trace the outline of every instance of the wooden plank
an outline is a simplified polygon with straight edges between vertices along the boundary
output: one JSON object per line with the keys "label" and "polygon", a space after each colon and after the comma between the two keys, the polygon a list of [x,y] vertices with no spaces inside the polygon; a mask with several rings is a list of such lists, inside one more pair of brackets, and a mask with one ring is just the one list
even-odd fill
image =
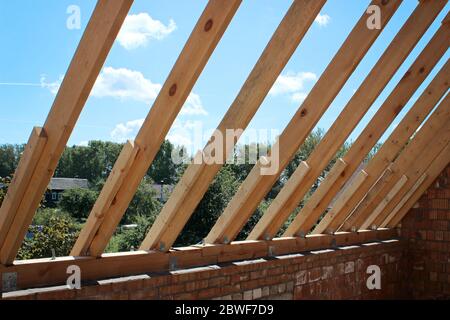
{"label": "wooden plank", "polygon": [[[381,31],[376,32],[367,28],[367,15],[365,12],[311,91],[273,147],[280,151],[274,156],[277,156],[279,165],[273,174],[265,175],[255,166],[248,176],[247,181],[254,181],[249,192],[244,195],[238,192],[218,220],[210,233],[219,236],[208,236],[209,241],[220,243],[227,239],[235,239],[239,232],[254,212],[261,201],[276,181],[281,173],[298,150],[307,137],[349,78]],[[393,1],[388,3],[380,1],[375,1],[371,4],[379,5],[383,15],[382,27],[387,23],[400,4],[400,2]],[[238,206],[234,202],[239,202]]]}
{"label": "wooden plank", "polygon": [[[368,206],[372,201],[375,196],[384,188],[387,183],[391,181],[393,176],[396,169],[395,163],[393,161],[383,173],[381,177],[376,181],[369,191],[364,197],[358,204],[357,206],[352,212],[350,216],[357,213],[358,210],[362,210]],[[353,194],[347,199],[346,204],[361,187],[361,186],[355,190]],[[368,174],[368,178],[366,180],[370,178]],[[353,228],[352,231],[356,231]]]}
{"label": "wooden plank", "polygon": [[35,212],[46,189],[77,120],[118,33],[127,14],[133,2],[132,0],[107,1],[103,0],[98,2],[62,83],[43,128],[48,138],[25,193],[30,196],[24,198],[20,204],[5,240],[9,243],[8,247],[3,246],[2,250],[4,259],[0,263],[12,263],[23,240],[29,225],[32,221]]}
{"label": "wooden plank", "polygon": [[[363,182],[367,179],[368,175],[363,169],[356,176],[356,177],[348,187],[348,188],[344,190],[341,196],[337,199],[335,203],[331,209],[327,214],[327,216],[332,217],[339,211],[348,199],[360,186]],[[322,229],[323,225],[318,224],[311,234],[319,234],[327,231],[327,233],[334,233],[334,230],[330,230]],[[320,197],[321,200],[324,197]]]}
{"label": "wooden plank", "polygon": [[26,189],[29,184],[37,163],[41,155],[47,141],[47,137],[44,130],[36,126],[32,131],[24,150],[14,175],[0,209],[0,248],[2,247],[5,238],[13,220],[16,212],[25,194]]}
{"label": "wooden plank", "polygon": [[67,280],[67,266],[76,265],[82,270],[82,284],[111,278],[169,271],[169,263],[176,259],[178,269],[190,268],[221,263],[228,263],[248,259],[254,259],[268,257],[270,246],[277,255],[284,255],[328,248],[332,242],[339,246],[346,246],[386,240],[396,239],[398,235],[395,229],[384,229],[356,234],[348,233],[341,233],[336,235],[314,236],[298,239],[286,238],[269,241],[254,241],[234,242],[228,245],[211,245],[180,248],[165,253],[156,251],[140,251],[102,255],[100,258],[88,257],[64,257],[53,259],[42,259],[23,261],[17,261],[11,266],[0,265],[0,275],[4,273],[17,273],[17,290],[59,285],[65,285]]}
{"label": "wooden plank", "polygon": [[[378,228],[377,227],[376,225],[372,225],[372,223],[376,218],[386,207],[400,191],[405,185],[408,181],[408,177],[405,175],[403,175],[389,192],[386,196],[378,205],[372,213],[367,219],[361,226],[360,228],[363,229],[367,229],[370,227],[374,229]],[[353,231],[357,231],[355,226],[355,230],[351,230]]]}
{"label": "wooden plank", "polygon": [[[413,144],[414,140],[411,143],[411,148],[405,148],[404,157],[400,156],[399,159],[403,160],[400,166],[401,171],[398,173],[407,175],[410,179],[404,187],[404,188],[397,193],[390,203],[388,203],[384,209],[375,217],[373,223],[375,226],[379,226],[386,218],[388,214],[392,211],[397,203],[401,201],[402,197],[413,187],[415,181],[425,172],[427,168],[445,147],[450,141],[450,116],[449,116],[446,123],[440,129],[436,128],[433,129],[434,134],[423,138],[425,143],[417,143]],[[449,111],[450,109],[450,104],[445,105]],[[415,139],[419,137],[418,133]]]}
{"label": "wooden plank", "polygon": [[[240,5],[242,0],[231,0],[226,2],[219,0],[210,0],[207,5],[192,32],[147,116],[134,141],[140,148],[131,167],[125,176],[115,196],[115,202],[101,210],[106,213],[96,235],[89,245],[89,254],[95,256],[99,256],[107,245],[136,191],[158,151],[175,119],[183,106],[197,80]],[[105,185],[106,191],[112,187]]]}
{"label": "wooden plank", "polygon": [[[315,181],[335,155],[340,147],[342,145],[395,73],[440,11],[448,1],[422,1],[408,19],[379,60],[323,138],[313,151],[308,160],[311,165],[311,170],[303,180],[289,180],[269,207],[252,232],[252,238],[273,237],[306,195]],[[296,182],[295,189],[289,186]]]}
{"label": "wooden plank", "polygon": [[[343,159],[348,165],[344,173],[336,182],[332,188],[321,201],[321,205],[312,212],[317,221],[322,215],[331,201],[354,172],[386,130],[429,74],[448,48],[449,30],[449,24],[443,24],[436,33],[397,85],[353,144]],[[343,216],[341,212],[333,217],[333,219],[327,218],[328,214],[320,221],[319,225],[321,229],[333,232],[342,224],[347,216]],[[302,226],[306,230],[313,227],[313,224]],[[300,210],[299,217],[303,214]]]}
{"label": "wooden plank", "polygon": [[106,214],[105,209],[110,207],[117,193],[117,192],[134,161],[139,148],[133,141],[127,141],[124,146],[105,184],[106,188],[103,188],[76,242],[71,252],[72,256],[88,255],[89,246],[98,230]]}
{"label": "wooden plank", "polygon": [[393,217],[397,215],[399,211],[403,208],[406,203],[414,194],[417,190],[425,181],[429,174],[425,173],[415,182],[415,183],[413,187],[409,190],[408,191],[402,199],[391,212],[386,218],[380,225],[380,227],[383,227],[386,223],[386,221],[390,221]]}
{"label": "wooden plank", "polygon": [[[285,192],[281,195],[277,196],[273,201],[275,206],[278,206],[287,201],[287,197],[294,192],[300,182],[304,180],[311,168],[306,161],[302,161],[297,168],[290,178],[286,183],[283,189]],[[258,240],[262,238],[265,240],[269,240],[274,237],[269,234],[262,235],[263,229],[258,229],[258,223],[248,236],[246,240]],[[261,219],[263,219],[268,213],[267,211]],[[330,174],[336,174],[331,172],[330,172]],[[339,158],[338,161],[342,161]],[[345,167],[345,163],[341,163],[344,165]]]}
{"label": "wooden plank", "polygon": [[[320,199],[332,186],[345,169],[347,165],[343,159],[339,158],[336,163],[326,177],[324,181],[320,184],[321,188],[320,189],[321,195],[318,194],[318,196],[310,201],[307,202],[304,208],[306,213],[307,212],[313,211],[315,207],[319,206]],[[287,229],[283,235],[284,237],[295,236],[299,236],[304,237],[308,233],[301,230],[298,230],[296,224],[291,224]],[[303,224],[304,220],[299,218],[298,223]],[[310,216],[306,215],[302,216],[306,219]]]}
{"label": "wooden plank", "polygon": [[[325,2],[321,0],[319,1],[303,0],[294,2],[281,22],[263,53],[218,127],[216,131],[226,137],[226,130],[244,130],[249,123],[290,58],[304,36]],[[189,177],[185,174],[181,179],[181,183],[192,184],[190,189],[183,193],[174,192],[161,212],[140,248],[146,250],[153,248],[168,250],[172,245],[195,209],[217,173],[233,150],[236,140],[225,144],[222,151],[222,158],[216,163],[205,165],[192,164],[186,172],[200,170],[194,181],[190,181]],[[210,149],[211,139],[203,151],[207,156]],[[179,208],[175,213],[172,208]]]}
{"label": "wooden plank", "polygon": [[[360,229],[362,225],[372,213],[393,186],[396,180],[400,178],[402,174],[406,174],[406,170],[417,158],[421,161],[425,161],[431,162],[433,158],[430,158],[431,152],[437,152],[441,149],[436,149],[441,139],[445,140],[440,142],[446,145],[445,136],[434,137],[439,132],[446,133],[440,129],[447,124],[445,123],[450,120],[450,108],[448,107],[450,103],[450,95],[448,94],[441,102],[433,113],[414,137],[405,147],[395,161],[395,169],[391,181],[386,182],[384,186],[379,190],[375,190],[370,196],[370,200],[362,206],[357,208],[345,222],[340,229],[343,231],[355,229]],[[379,225],[381,218],[376,218],[370,222],[373,225]],[[430,150],[430,154],[424,154],[424,150]],[[411,173],[407,176],[412,178],[415,173]],[[433,145],[429,146],[431,140],[435,141]],[[377,216],[381,215],[378,212]]]}
{"label": "wooden plank", "polygon": [[391,218],[385,220],[382,224],[383,226],[394,227],[400,223],[403,218],[420,198],[433,183],[444,169],[447,167],[450,162],[450,144],[448,144],[430,166],[426,171],[427,177],[423,183],[420,186],[408,200],[397,214]]}

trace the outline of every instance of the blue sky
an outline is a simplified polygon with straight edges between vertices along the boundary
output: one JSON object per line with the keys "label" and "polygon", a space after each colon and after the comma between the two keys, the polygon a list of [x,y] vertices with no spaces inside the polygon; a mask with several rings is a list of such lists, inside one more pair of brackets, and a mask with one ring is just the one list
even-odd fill
{"label": "blue sky", "polygon": [[[168,74],[206,4],[206,0],[169,0],[163,1],[135,0],[120,37],[116,41],[99,78],[69,141],[69,145],[84,144],[90,140],[109,140],[121,142],[134,136],[152,104],[153,100]],[[92,0],[22,0],[18,1],[0,1],[0,38],[2,42],[0,53],[0,143],[25,143],[34,125],[42,126],[54,99],[57,87],[68,66],[95,4]],[[285,0],[244,0],[236,15],[195,86],[188,101],[168,136],[174,143],[186,143],[186,130],[199,125],[206,131],[215,129],[238,92],[291,3]],[[248,128],[259,129],[274,129],[281,132],[334,55],[370,2],[365,0],[329,0],[283,72],[279,82],[267,97]],[[327,130],[419,2],[416,0],[405,0],[400,8],[317,126]],[[437,29],[450,8],[448,4],[405,62],[350,138],[354,140]],[[71,5],[77,5],[81,10],[81,29],[71,30],[66,27],[67,9]],[[449,56],[448,50],[444,57],[388,131],[390,132]]]}

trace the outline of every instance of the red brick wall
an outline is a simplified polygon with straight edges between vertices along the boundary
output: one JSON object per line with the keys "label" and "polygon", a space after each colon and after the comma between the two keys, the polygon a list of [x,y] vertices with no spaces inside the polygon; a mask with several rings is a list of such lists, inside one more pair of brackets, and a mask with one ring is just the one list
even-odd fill
{"label": "red brick wall", "polygon": [[[389,299],[405,297],[404,282],[401,274],[405,245],[403,241],[394,240],[385,242],[346,247],[333,250],[315,251],[267,259],[238,262],[220,266],[213,266],[176,271],[161,275],[144,275],[103,281],[84,287],[80,290],[68,290],[65,286],[43,289],[29,290],[6,294],[5,299],[232,299],[241,300],[274,299]],[[366,283],[367,279],[370,275],[366,273],[368,265],[380,265],[381,271],[381,290],[368,290]]]}
{"label": "red brick wall", "polygon": [[409,285],[410,291],[415,299],[450,299],[450,164],[435,182],[421,198],[417,205],[407,215],[403,220],[401,231],[402,237],[408,240],[408,247],[407,262],[409,273],[407,277]]}

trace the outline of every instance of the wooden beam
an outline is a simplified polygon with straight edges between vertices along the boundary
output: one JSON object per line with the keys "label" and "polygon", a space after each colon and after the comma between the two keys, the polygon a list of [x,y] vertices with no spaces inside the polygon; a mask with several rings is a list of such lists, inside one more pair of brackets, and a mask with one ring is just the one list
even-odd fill
{"label": "wooden beam", "polygon": [[12,222],[15,214],[21,202],[25,195],[26,189],[29,183],[47,141],[47,137],[44,130],[36,126],[32,131],[24,150],[15,173],[9,187],[0,209],[0,249],[3,244]]}
{"label": "wooden beam", "polygon": [[[232,129],[240,132],[246,128],[266,96],[323,6],[325,1],[302,0],[294,2],[283,19],[253,70],[247,79],[238,95],[216,130],[222,137],[226,137],[226,131]],[[156,248],[165,251],[169,250],[172,245],[192,214],[219,170],[234,148],[236,141],[227,141],[222,150],[222,154],[216,162],[207,165],[205,159],[199,164],[192,163],[187,169],[185,174],[179,183],[191,186],[186,191],[177,186],[140,247],[145,250]],[[215,138],[211,138],[204,150],[203,154],[207,159],[211,152],[211,145]]]}
{"label": "wooden beam", "polygon": [[[396,169],[396,165],[393,161],[386,169],[380,177],[374,184],[369,191],[359,203],[358,203],[356,208],[352,212],[350,216],[354,214],[358,210],[367,206],[380,191],[384,188],[387,183],[391,181],[393,176]],[[345,201],[344,206],[354,195],[361,187],[360,184],[359,188],[355,189],[351,196]],[[356,228],[352,228],[351,231],[356,231]],[[366,180],[370,178],[369,174]],[[341,207],[339,211],[343,209]]]}
{"label": "wooden beam", "polygon": [[107,1],[103,0],[98,2],[59,90],[43,128],[48,140],[42,151],[42,155],[36,165],[28,185],[12,185],[11,188],[20,189],[25,188],[27,196],[23,198],[16,212],[7,213],[14,217],[2,248],[2,256],[1,263],[6,264],[12,263],[22,242],[42,197],[46,189],[77,120],[118,33],[127,14],[133,2],[132,0]]}
{"label": "wooden beam", "polygon": [[[336,163],[331,170],[327,175],[325,180],[320,183],[321,187],[322,197],[332,186],[345,169],[347,165],[343,159],[339,158]],[[283,235],[284,237],[297,236],[303,237],[307,234],[301,233],[296,233],[295,227],[292,223],[288,228]],[[308,201],[305,205],[306,211],[311,211],[320,204],[316,201]],[[258,226],[257,224],[251,234],[254,238],[253,232],[258,232]],[[316,197],[316,199],[320,199],[320,197]]]}
{"label": "wooden beam", "polygon": [[393,216],[388,216],[384,222],[380,225],[387,226],[397,226],[408,212],[432,184],[437,178],[443,170],[447,167],[450,162],[450,143],[446,147],[433,162],[430,166],[426,171],[427,177],[425,180],[409,199],[406,202],[400,210]]}
{"label": "wooden beam", "polygon": [[[259,169],[258,165],[254,167],[243,184],[247,186],[246,191],[240,189],[231,201],[210,232],[206,239],[207,243],[222,243],[236,238],[242,228],[254,212],[261,201],[276,181],[281,173],[290,161],[332,102],[363,58],[381,31],[369,30],[366,25],[367,17],[365,12],[311,91],[275,144],[274,150],[279,150],[275,155],[279,164],[273,174],[265,175]],[[382,26],[386,25],[400,4],[400,1],[393,1],[386,3],[382,1],[375,1],[371,3],[377,5],[382,9]],[[307,162],[312,166],[312,162]]]}
{"label": "wooden beam", "polygon": [[[81,253],[89,252],[90,255],[99,256],[107,245],[136,191],[158,151],[175,119],[183,106],[197,80],[240,5],[242,0],[231,0],[226,2],[219,0],[212,0],[208,3],[185,45],[137,135],[135,142],[139,149],[126,175],[121,178],[120,187],[112,186],[114,180],[110,180],[104,187],[99,198],[96,208],[105,213],[100,225],[96,224],[87,224],[83,233],[95,236],[83,237],[77,245],[77,253],[80,248],[84,248]],[[105,202],[101,199],[112,198],[116,199],[113,203]],[[96,215],[93,210],[90,215]],[[126,149],[121,152],[126,153]]]}
{"label": "wooden beam", "polygon": [[[342,194],[336,201],[331,209],[327,214],[332,217],[342,208],[344,204],[348,199],[363,183],[367,179],[368,175],[365,171],[364,169],[357,173],[355,179],[349,184],[348,188],[344,189]],[[334,232],[330,230],[323,229],[323,225],[318,224],[314,229],[311,234],[319,234],[325,232],[331,234]],[[309,212],[305,210],[308,214],[309,217]],[[321,199],[324,197],[317,197]]]}
{"label": "wooden beam", "polygon": [[[357,234],[351,233],[339,233],[335,235],[317,236],[309,236],[305,238],[291,238],[275,239],[271,241],[248,241],[234,242],[228,245],[215,245],[195,246],[183,248],[178,248],[165,253],[156,251],[147,252],[143,251],[109,254],[104,254],[101,258],[87,257],[64,257],[53,259],[42,259],[22,261],[17,261],[11,266],[0,266],[0,275],[7,273],[16,273],[17,279],[16,290],[59,285],[65,285],[67,280],[67,268],[71,265],[77,265],[82,271],[82,278],[83,284],[92,281],[97,281],[105,279],[151,273],[170,272],[170,261],[175,261],[178,269],[191,268],[245,260],[269,257],[269,248],[273,254],[280,256],[329,248],[331,244],[335,245],[334,250],[340,250],[340,246],[358,245],[366,243],[392,240],[398,238],[397,229],[385,229],[373,231],[361,232]],[[2,292],[0,282],[0,292]]]}
{"label": "wooden beam", "polygon": [[[448,47],[449,28],[447,23],[442,25],[397,85],[353,144],[343,159],[348,165],[344,173],[333,186],[332,190],[327,193],[325,197],[321,199],[320,205],[311,213],[316,221],[321,217],[328,205],[352,175],[373,147],[419,87],[446,51]],[[338,227],[342,224],[346,217],[339,213],[332,218],[326,214],[320,222],[318,227],[324,230],[336,231]],[[307,225],[304,223],[298,231],[307,234],[314,224]],[[297,217],[300,217],[303,213],[301,210]],[[310,200],[315,198],[314,193]],[[374,179],[378,179],[379,175]]]}
{"label": "wooden beam", "polygon": [[415,183],[413,187],[409,190],[408,191],[402,199],[391,212],[386,218],[380,225],[381,226],[383,225],[385,221],[390,221],[393,217],[397,215],[398,213],[404,206],[407,202],[415,193],[420,186],[424,183],[428,176],[428,174],[424,173]]}
{"label": "wooden beam", "polygon": [[[380,202],[378,204],[376,208],[375,209],[361,226],[360,228],[362,229],[366,229],[370,228],[375,229],[377,228],[376,224],[372,224],[373,222],[378,216],[386,207],[400,191],[401,189],[405,187],[406,183],[408,182],[408,178],[406,175],[402,175],[402,176],[387,194],[384,199]],[[356,227],[351,231],[357,231]]]}
{"label": "wooden beam", "polygon": [[[450,141],[450,112],[450,98],[446,103],[447,112],[446,122],[440,127],[433,127],[429,130],[424,130],[430,128],[424,126],[421,131],[426,131],[431,131],[431,135],[427,135],[426,132],[422,134],[418,133],[410,144],[405,149],[399,157],[398,161],[399,171],[396,176],[402,175],[407,175],[409,179],[402,189],[397,192],[386,206],[371,219],[371,224],[378,226],[385,220],[387,216],[401,200],[404,195],[414,186],[414,184],[426,170],[427,168],[445,147]],[[386,190],[382,190],[381,195],[385,194]]]}
{"label": "wooden beam", "polygon": [[127,141],[114,166],[105,184],[106,188],[103,189],[92,210],[71,252],[71,256],[80,256],[88,254],[89,245],[92,241],[106,214],[105,209],[110,207],[114,200],[114,197],[121,185],[125,176],[127,175],[136,157],[139,147],[131,141]]}
{"label": "wooden beam", "polygon": [[[417,158],[421,161],[426,161],[431,162],[434,157],[430,159],[430,154],[424,154],[424,150],[431,149],[437,152],[441,149],[435,149],[438,144],[437,141],[445,137],[434,138],[439,131],[446,123],[446,121],[450,121],[450,108],[448,108],[450,101],[450,95],[448,94],[440,103],[436,109],[412,140],[405,146],[398,146],[399,149],[404,148],[400,154],[395,160],[395,166],[393,171],[392,179],[388,181],[378,190],[372,190],[368,193],[369,201],[362,203],[355,209],[347,220],[343,224],[340,230],[345,230],[360,229],[364,222],[371,216],[378,205],[394,185],[396,180],[400,179],[401,175],[406,174],[406,170]],[[370,220],[371,225],[379,225],[379,218],[372,217]],[[428,146],[431,139],[435,142],[432,146]],[[408,177],[413,177],[409,173]],[[445,145],[445,141],[441,142]],[[380,214],[378,211],[377,216]]]}

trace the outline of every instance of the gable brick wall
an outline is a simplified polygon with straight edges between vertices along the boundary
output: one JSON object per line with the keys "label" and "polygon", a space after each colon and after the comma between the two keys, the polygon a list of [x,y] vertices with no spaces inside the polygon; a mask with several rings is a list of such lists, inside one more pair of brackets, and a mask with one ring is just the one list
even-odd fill
{"label": "gable brick wall", "polygon": [[412,294],[412,298],[419,299],[450,299],[450,164],[421,198],[414,208],[409,212],[402,222],[401,234],[403,238],[407,239],[408,243],[407,266],[409,283],[409,290]]}

